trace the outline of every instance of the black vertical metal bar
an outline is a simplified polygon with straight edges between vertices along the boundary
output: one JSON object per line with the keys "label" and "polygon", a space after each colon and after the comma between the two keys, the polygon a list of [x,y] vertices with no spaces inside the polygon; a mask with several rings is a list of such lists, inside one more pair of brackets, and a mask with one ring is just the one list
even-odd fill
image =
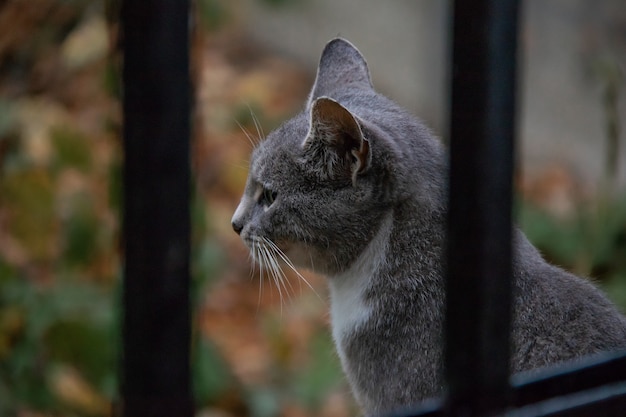
{"label": "black vertical metal bar", "polygon": [[190,377],[190,340],[191,330],[189,290],[190,218],[189,208],[190,190],[189,142],[190,138],[189,13],[189,0],[122,0],[121,14],[123,58],[124,178],[124,294],[122,381],[122,412],[125,417],[191,417],[193,413]]}
{"label": "black vertical metal bar", "polygon": [[450,150],[450,181],[447,280],[447,312],[445,368],[448,387],[446,406],[450,415],[488,415],[505,406],[509,392],[509,336],[511,313],[511,227],[514,132],[516,45],[518,4],[516,0],[454,0],[453,7],[452,72]]}

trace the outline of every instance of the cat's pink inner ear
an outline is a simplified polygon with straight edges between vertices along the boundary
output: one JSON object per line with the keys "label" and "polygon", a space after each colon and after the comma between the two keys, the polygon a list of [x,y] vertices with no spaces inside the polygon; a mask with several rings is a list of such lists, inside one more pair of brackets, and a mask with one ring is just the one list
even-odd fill
{"label": "cat's pink inner ear", "polygon": [[345,157],[353,159],[352,175],[354,183],[357,174],[364,172],[369,166],[370,156],[369,142],[364,136],[357,120],[348,110],[336,101],[325,97],[316,100],[313,104],[311,118],[311,125],[313,133],[333,148],[337,152]]}
{"label": "cat's pink inner ear", "polygon": [[355,171],[357,174],[364,172],[368,168],[369,164],[369,142],[366,138],[362,137],[360,149],[352,149],[351,153],[355,158],[356,167]]}
{"label": "cat's pink inner ear", "polygon": [[307,159],[320,165],[320,172],[329,177],[346,177],[351,178],[353,185],[356,185],[357,176],[367,170],[371,163],[370,144],[363,134],[360,123],[354,115],[344,107],[333,99],[323,97],[314,100],[311,108],[310,129],[303,144]]}

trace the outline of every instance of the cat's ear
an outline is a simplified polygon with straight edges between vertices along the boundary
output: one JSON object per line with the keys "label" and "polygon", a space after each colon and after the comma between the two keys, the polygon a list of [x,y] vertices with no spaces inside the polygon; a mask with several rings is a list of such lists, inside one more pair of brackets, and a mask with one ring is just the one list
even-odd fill
{"label": "cat's ear", "polygon": [[371,164],[371,153],[368,139],[364,136],[359,122],[352,113],[336,101],[326,97],[320,97],[313,102],[311,109],[310,130],[303,144],[306,161],[315,166],[323,178],[339,179],[343,178],[350,179],[355,186],[357,176],[365,172]]}
{"label": "cat's ear", "polygon": [[313,87],[308,99],[307,108],[310,108],[314,100],[323,96],[332,96],[335,91],[341,87],[351,86],[355,88],[369,89],[373,89],[367,64],[361,53],[349,42],[340,38],[336,38],[328,43],[324,48],[317,71],[316,79]]}

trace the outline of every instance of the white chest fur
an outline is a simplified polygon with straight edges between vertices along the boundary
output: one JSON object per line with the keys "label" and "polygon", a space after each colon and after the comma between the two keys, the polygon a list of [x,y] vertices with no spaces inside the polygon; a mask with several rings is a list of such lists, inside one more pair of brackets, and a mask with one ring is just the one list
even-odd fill
{"label": "white chest fur", "polygon": [[346,362],[345,351],[343,346],[344,338],[369,319],[372,312],[372,306],[365,301],[365,294],[371,284],[372,280],[381,266],[385,262],[388,242],[394,217],[390,211],[383,221],[378,232],[360,256],[347,271],[329,278],[329,282],[331,302],[331,323],[333,337],[341,360],[345,367]]}

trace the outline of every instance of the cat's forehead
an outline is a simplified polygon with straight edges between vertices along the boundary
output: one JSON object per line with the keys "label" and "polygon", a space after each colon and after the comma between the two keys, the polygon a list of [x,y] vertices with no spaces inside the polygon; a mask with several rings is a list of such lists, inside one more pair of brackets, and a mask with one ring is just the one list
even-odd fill
{"label": "cat's forehead", "polygon": [[301,151],[303,142],[308,131],[308,121],[304,115],[298,115],[269,134],[254,150],[251,159],[251,164],[250,169],[252,174],[259,179],[278,174],[283,175],[287,173],[290,167],[298,156]]}

